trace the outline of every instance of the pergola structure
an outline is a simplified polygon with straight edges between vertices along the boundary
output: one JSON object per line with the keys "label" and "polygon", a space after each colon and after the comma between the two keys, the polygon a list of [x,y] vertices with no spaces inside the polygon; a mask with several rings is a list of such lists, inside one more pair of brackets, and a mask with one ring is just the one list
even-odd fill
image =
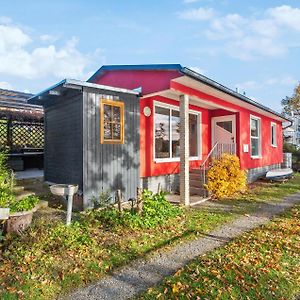
{"label": "pergola structure", "polygon": [[9,157],[8,163],[14,170],[23,170],[27,162],[32,161],[28,164],[36,167],[42,167],[42,159],[44,143],[44,138],[43,109],[39,106],[27,103],[28,99],[33,96],[32,94],[2,89],[0,89],[0,148],[3,150],[8,151]]}

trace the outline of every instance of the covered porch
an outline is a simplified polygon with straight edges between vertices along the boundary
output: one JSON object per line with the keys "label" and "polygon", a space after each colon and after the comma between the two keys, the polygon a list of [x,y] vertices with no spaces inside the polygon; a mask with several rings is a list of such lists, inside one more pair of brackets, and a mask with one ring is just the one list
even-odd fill
{"label": "covered porch", "polygon": [[[218,158],[223,153],[239,154],[239,110],[225,101],[218,101],[217,95],[208,100],[207,95],[212,95],[211,91],[203,92],[203,88],[200,83],[188,77],[182,77],[171,80],[169,89],[146,95],[143,97],[146,98],[150,97],[156,100],[153,106],[154,116],[154,148],[156,162],[166,161],[166,158],[157,158],[156,154],[159,153],[159,157],[163,157],[164,153],[163,147],[163,142],[168,146],[169,152],[171,152],[168,157],[170,162],[175,161],[177,153],[179,164],[179,189],[180,195],[173,195],[169,196],[171,202],[178,203],[187,206],[195,205],[206,200],[207,196],[203,186],[205,182],[206,170],[208,165],[209,159],[213,157]],[[165,141],[161,141],[163,139],[156,133],[162,129],[156,130],[161,125],[163,112],[161,112],[159,99],[169,99],[178,103],[178,116],[172,110],[168,111],[170,122],[169,135],[178,136]],[[203,111],[200,117],[198,130],[194,128],[191,119],[191,115],[194,107],[199,108]],[[200,149],[198,155],[191,155],[197,147]],[[159,121],[155,120],[158,114]],[[203,121],[204,115],[205,111],[205,122]],[[193,161],[193,165],[191,167],[191,161]],[[155,142],[160,139],[159,143]]]}

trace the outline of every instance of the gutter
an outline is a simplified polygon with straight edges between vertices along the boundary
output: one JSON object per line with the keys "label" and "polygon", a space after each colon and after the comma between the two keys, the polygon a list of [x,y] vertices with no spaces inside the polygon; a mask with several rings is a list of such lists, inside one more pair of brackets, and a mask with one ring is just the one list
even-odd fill
{"label": "gutter", "polygon": [[183,74],[201,82],[204,83],[229,95],[239,99],[249,104],[257,107],[275,115],[287,121],[291,122],[290,120],[282,116],[282,115],[275,111],[251,99],[234,91],[219,83],[211,79],[192,70],[186,67],[184,67],[179,71]]}
{"label": "gutter", "polygon": [[284,130],[288,128],[292,127],[293,123],[294,122],[289,120],[290,124],[290,125],[287,126],[282,128],[282,130]]}

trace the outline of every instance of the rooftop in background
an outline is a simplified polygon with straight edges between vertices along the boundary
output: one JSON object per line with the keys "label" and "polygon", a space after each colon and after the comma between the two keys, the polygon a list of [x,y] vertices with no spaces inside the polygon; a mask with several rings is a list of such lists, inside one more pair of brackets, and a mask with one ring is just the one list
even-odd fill
{"label": "rooftop in background", "polygon": [[29,93],[22,92],[10,90],[4,89],[0,89],[0,101],[9,101],[24,102],[26,103],[29,98],[33,96],[33,94]]}
{"label": "rooftop in background", "polygon": [[0,89],[0,118],[10,118],[14,119],[33,120],[39,120],[43,119],[43,110],[41,106],[29,104],[28,99],[34,95],[30,93],[21,92],[12,90]]}

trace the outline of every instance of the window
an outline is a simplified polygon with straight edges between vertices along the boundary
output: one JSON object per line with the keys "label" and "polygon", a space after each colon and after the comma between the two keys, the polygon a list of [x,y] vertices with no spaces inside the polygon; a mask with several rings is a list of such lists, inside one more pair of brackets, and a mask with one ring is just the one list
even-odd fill
{"label": "window", "polygon": [[101,143],[105,144],[107,143],[116,144],[120,144],[124,143],[124,103],[116,101],[108,100],[101,100],[101,116],[100,121],[101,139]]}
{"label": "window", "polygon": [[[155,159],[173,160],[178,161],[180,156],[180,122],[179,109],[175,107],[163,106],[155,105],[154,124],[154,132],[155,138],[154,142],[155,154]],[[190,157],[199,158],[199,140],[200,136],[199,123],[199,114],[190,112],[189,117],[189,131],[190,153]]]}
{"label": "window", "polygon": [[271,145],[274,147],[278,146],[277,145],[276,130],[276,123],[271,122]]}
{"label": "window", "polygon": [[251,156],[254,157],[260,157],[261,155],[261,121],[260,119],[255,117],[251,117],[250,119],[250,123],[251,147]]}

